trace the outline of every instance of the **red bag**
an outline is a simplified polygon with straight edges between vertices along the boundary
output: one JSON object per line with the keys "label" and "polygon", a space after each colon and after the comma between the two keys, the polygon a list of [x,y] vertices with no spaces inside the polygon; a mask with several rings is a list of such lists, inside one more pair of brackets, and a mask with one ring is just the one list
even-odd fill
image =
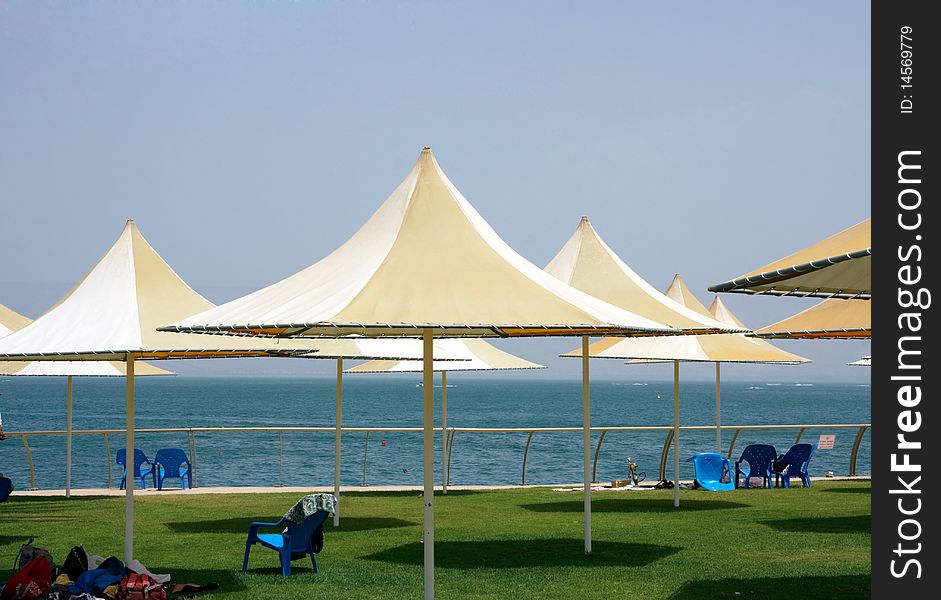
{"label": "red bag", "polygon": [[118,600],[167,600],[167,594],[165,588],[149,576],[144,574],[131,573],[120,581],[118,585],[117,596]]}
{"label": "red bag", "polygon": [[52,564],[47,556],[40,555],[31,560],[8,580],[4,586],[2,593],[3,600],[34,600],[51,592]]}

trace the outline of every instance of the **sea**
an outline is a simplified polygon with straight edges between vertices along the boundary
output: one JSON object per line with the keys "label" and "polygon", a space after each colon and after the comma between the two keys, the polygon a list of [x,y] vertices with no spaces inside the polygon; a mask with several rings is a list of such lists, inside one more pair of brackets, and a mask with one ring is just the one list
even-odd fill
{"label": "sea", "polygon": [[[207,377],[139,377],[136,383],[136,428],[235,427],[333,427],[335,416],[335,381],[331,379]],[[209,432],[195,434],[197,485],[202,486],[317,486],[333,484],[334,446],[333,432]],[[448,379],[448,427],[496,428],[580,427],[582,423],[581,382],[452,373]],[[869,424],[871,388],[857,383],[790,383],[725,381],[721,392],[723,425]],[[343,485],[420,485],[422,481],[422,436],[420,432],[370,433],[343,434],[341,476]],[[343,424],[347,427],[421,427],[423,394],[418,375],[348,376],[344,382]],[[528,433],[459,433],[454,436],[450,469],[450,485],[520,484]],[[591,426],[672,426],[673,417],[672,381],[596,381],[591,384]],[[64,431],[66,424],[66,382],[64,378],[0,377],[0,411],[4,431]],[[535,432],[526,461],[526,484],[573,484],[582,480],[582,432]],[[629,457],[649,481],[656,481],[665,432],[648,432],[608,432],[598,457],[596,480],[602,482],[626,478]],[[124,429],[125,422],[124,380],[119,378],[74,378],[73,423],[74,430]],[[102,488],[108,486],[108,463],[112,465],[111,485],[118,487],[122,470],[114,464],[116,450],[125,446],[123,434],[73,436],[73,488]],[[65,485],[65,437],[61,435],[28,435],[37,489],[62,489]],[[816,443],[820,435],[836,435],[833,449],[817,451],[810,465],[811,476],[847,475],[856,429],[807,429],[801,441]],[[681,425],[715,425],[715,383],[681,382]],[[0,472],[11,478],[18,490],[30,487],[29,463],[21,436],[8,435],[0,444]],[[743,430],[736,441],[733,458],[749,443],[773,444],[781,454],[795,441],[797,429],[780,430]],[[692,478],[692,466],[684,460],[699,452],[715,450],[715,431],[682,432],[680,438],[681,478]],[[187,433],[137,433],[135,445],[151,458],[159,448],[191,449]],[[870,432],[862,438],[856,473],[870,474]],[[441,480],[441,435],[435,435],[436,482]],[[436,425],[440,424],[440,386],[436,391]],[[723,432],[723,447],[726,452],[733,432]],[[592,454],[601,433],[592,434]]]}

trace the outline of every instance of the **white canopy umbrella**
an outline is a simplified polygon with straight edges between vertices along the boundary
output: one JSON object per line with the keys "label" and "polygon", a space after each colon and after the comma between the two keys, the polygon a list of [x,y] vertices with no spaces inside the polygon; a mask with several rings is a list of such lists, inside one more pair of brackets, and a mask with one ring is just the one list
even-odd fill
{"label": "white canopy umbrella", "polygon": [[871,367],[871,355],[867,355],[858,360],[848,363],[849,366],[858,366]]}
{"label": "white canopy umbrella", "polygon": [[[447,339],[438,341],[436,347],[442,347],[457,356],[464,355],[469,359],[464,361],[433,361],[433,370],[441,373],[441,389],[442,469],[442,492],[447,494],[449,454],[447,439],[447,372],[452,371],[484,371],[534,369],[545,369],[544,365],[537,364],[501,350],[481,339],[464,338],[462,339]],[[348,369],[347,373],[390,373],[419,372],[423,371],[423,361],[373,360]]]}
{"label": "white canopy umbrella", "polygon": [[[404,181],[353,237],[325,258],[297,274],[247,296],[177,322],[167,331],[238,333],[286,337],[362,335],[422,337],[424,346],[424,587],[426,599],[434,595],[433,392],[433,338],[459,337],[579,335],[587,350],[589,335],[672,334],[675,330],[592,297],[554,279],[518,255],[492,229],[443,174],[428,147]],[[585,551],[590,552],[590,508],[588,358],[583,360],[583,396],[585,451]]]}
{"label": "white canopy umbrella", "polygon": [[762,338],[789,339],[870,339],[872,330],[871,317],[871,300],[830,298],[823,301],[801,312],[755,331],[755,335]]}
{"label": "white canopy umbrella", "polygon": [[[288,340],[276,340],[200,335],[178,335],[156,331],[156,326],[214,306],[210,302],[191,289],[156,252],[141,235],[133,221],[128,221],[119,238],[91,270],[66,296],[39,318],[0,340],[0,361],[33,361],[56,360],[78,361],[123,360],[126,366],[126,455],[132,458],[134,447],[134,384],[137,359],[166,359],[271,356],[294,356],[315,351],[311,344]],[[125,563],[133,559],[133,479],[127,478],[125,507]]]}
{"label": "white canopy umbrella", "polygon": [[[544,270],[559,279],[592,295],[645,316],[671,325],[691,334],[721,331],[748,331],[742,324],[719,321],[699,304],[683,297],[682,290],[677,290],[677,295],[660,293],[630,268],[604,241],[590,223],[588,217],[583,216],[574,233]],[[674,363],[674,469],[677,480],[679,471],[679,362]],[[611,338],[594,343],[588,352],[593,356],[592,347],[596,348],[601,344],[613,345],[627,338]],[[674,505],[679,506],[679,487],[674,485]],[[667,338],[643,338],[654,344]],[[579,355],[578,351],[567,355]]]}
{"label": "white canopy umbrella", "polygon": [[[80,362],[58,361],[40,361],[26,362],[0,361],[0,376],[63,376],[67,378],[66,470],[65,494],[68,499],[71,495],[72,435],[73,377],[124,377],[126,373],[125,364],[117,361],[84,361]],[[0,304],[0,338],[28,325],[32,320]],[[141,362],[135,375],[144,376],[175,375],[173,372],[158,368],[148,363]]]}
{"label": "white canopy umbrella", "polygon": [[869,299],[871,295],[871,219],[867,219],[855,225],[806,248],[729,281],[709,287],[710,292],[734,292],[758,294]]}

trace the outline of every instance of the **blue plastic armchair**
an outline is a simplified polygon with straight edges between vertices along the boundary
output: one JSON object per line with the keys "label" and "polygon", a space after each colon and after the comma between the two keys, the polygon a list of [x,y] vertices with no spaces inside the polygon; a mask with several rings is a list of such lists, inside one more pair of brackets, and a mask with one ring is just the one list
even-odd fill
{"label": "blue plastic armchair", "polygon": [[775,478],[776,486],[780,486],[782,481],[785,488],[790,488],[790,477],[799,477],[804,487],[811,488],[811,482],[808,471],[809,462],[816,450],[816,445],[804,444],[794,444],[784,456],[784,460],[788,465],[781,469],[775,469],[773,465],[771,471]]}
{"label": "blue plastic armchair", "polygon": [[[154,465],[146,456],[142,450],[134,448],[134,466],[133,477],[141,479],[140,489],[147,489],[145,478],[150,475],[156,489],[156,475]],[[122,448],[117,451],[116,456],[116,463],[124,468],[120,489],[125,489],[126,485],[127,472],[126,457],[126,450]]]}
{"label": "blue plastic armchair", "polygon": [[[291,560],[297,558],[301,558],[305,555],[309,555],[313,566],[314,572],[318,572],[318,567],[315,557],[315,553],[320,551],[320,547],[315,547],[314,541],[315,533],[320,541],[318,545],[322,545],[322,526],[330,512],[320,510],[306,518],[300,525],[284,518],[274,523],[254,522],[250,524],[246,545],[242,571],[243,573],[247,570],[250,551],[255,542],[279,553],[283,576],[289,576],[291,571]],[[263,527],[283,529],[278,533],[258,533],[258,529]]]}
{"label": "blue plastic armchair", "polygon": [[714,452],[698,453],[686,461],[693,462],[695,473],[694,487],[699,487],[712,491],[735,490],[735,483],[731,476],[732,464],[730,459],[723,458],[721,454]]}
{"label": "blue plastic armchair", "polygon": [[[745,447],[740,458],[735,464],[735,487],[751,488],[750,478],[762,478],[762,486],[773,487],[771,479],[771,466],[777,456],[777,452],[773,445],[756,444]],[[740,475],[744,475],[744,486],[739,485]],[[740,467],[743,462],[748,464],[747,472]]]}
{"label": "blue plastic armchair", "polygon": [[192,479],[191,466],[187,456],[182,449],[171,448],[158,450],[154,458],[156,485],[158,490],[163,490],[163,483],[166,478],[179,478],[182,490],[192,489]]}
{"label": "blue plastic armchair", "polygon": [[0,475],[0,502],[6,501],[9,496],[12,492],[14,488],[13,487],[12,480],[6,477],[5,478],[1,472]]}

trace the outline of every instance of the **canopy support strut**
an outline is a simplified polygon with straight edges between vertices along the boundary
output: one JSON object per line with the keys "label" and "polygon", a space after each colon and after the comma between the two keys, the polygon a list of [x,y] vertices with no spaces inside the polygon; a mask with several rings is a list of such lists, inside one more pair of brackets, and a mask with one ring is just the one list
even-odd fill
{"label": "canopy support strut", "polygon": [[135,480],[134,455],[134,401],[135,365],[133,354],[129,353],[126,356],[126,446],[125,465],[126,469],[125,522],[124,563],[128,565],[133,558],[134,505],[133,500]]}
{"label": "canopy support strut", "polygon": [[67,377],[67,422],[66,445],[66,481],[65,492],[66,498],[71,498],[71,481],[72,459],[72,424],[73,402],[73,379],[71,375]]}
{"label": "canopy support strut", "polygon": [[334,495],[337,500],[333,521],[334,527],[338,527],[340,520],[340,510],[339,506],[340,490],[341,443],[342,421],[343,373],[343,358],[337,358],[336,406],[335,445],[334,486]]}
{"label": "canopy support strut", "polygon": [[589,374],[589,336],[585,335],[582,338],[582,390],[583,412],[583,468],[584,490],[584,550],[587,555],[592,553],[591,506],[591,473],[590,450],[591,441],[590,420],[590,397]]}
{"label": "canopy support strut", "polygon": [[722,452],[721,416],[721,384],[720,367],[721,363],[717,361],[715,364],[716,376],[716,451],[721,454]]}
{"label": "canopy support strut", "polygon": [[433,600],[434,596],[434,382],[433,359],[433,329],[425,328],[422,333],[423,347],[423,489],[424,508],[423,513],[424,529],[423,538],[424,570],[424,600]]}
{"label": "canopy support strut", "polygon": [[679,483],[680,457],[679,459],[679,425],[680,421],[679,414],[679,402],[680,404],[679,388],[680,360],[674,360],[674,417],[673,430],[674,434],[673,438],[674,448],[673,456],[674,470],[674,479],[673,498],[675,507],[679,507],[680,502]]}

